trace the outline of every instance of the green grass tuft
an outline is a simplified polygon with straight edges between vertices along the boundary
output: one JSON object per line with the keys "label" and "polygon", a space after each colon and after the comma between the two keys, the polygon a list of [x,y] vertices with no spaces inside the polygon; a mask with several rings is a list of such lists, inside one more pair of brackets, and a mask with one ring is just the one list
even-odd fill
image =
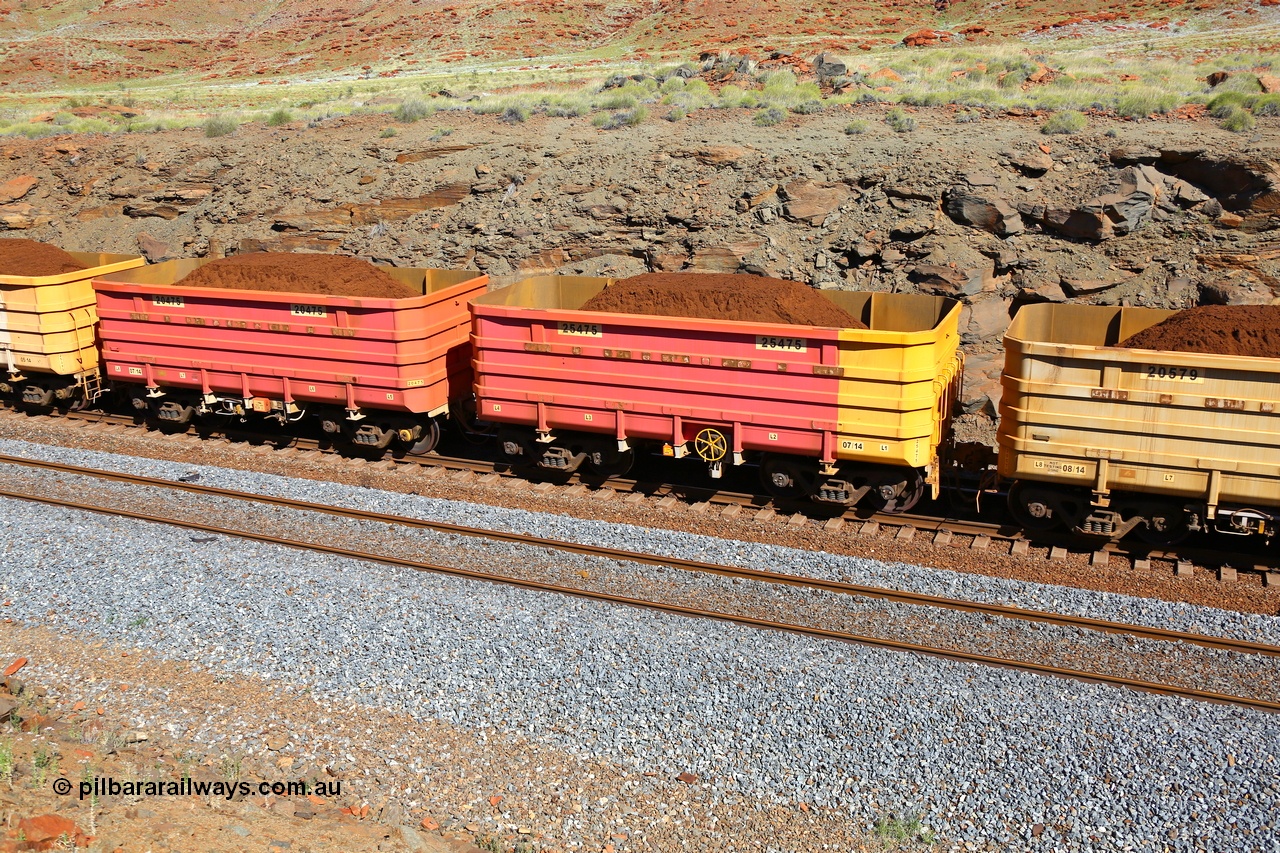
{"label": "green grass tuft", "polygon": [[1220,126],[1229,131],[1239,133],[1250,131],[1255,127],[1256,122],[1252,114],[1241,107],[1231,107],[1229,111],[1221,117]]}
{"label": "green grass tuft", "polygon": [[1252,109],[1255,116],[1280,116],[1280,93],[1271,93],[1260,96],[1255,102]]}
{"label": "green grass tuft", "polygon": [[1253,109],[1260,96],[1247,94],[1235,91],[1225,91],[1217,94],[1209,100],[1207,106],[1210,113],[1213,117],[1222,118],[1236,108]]}
{"label": "green grass tuft", "polygon": [[1127,118],[1146,118],[1154,114],[1165,114],[1178,107],[1180,99],[1176,96],[1149,89],[1130,91],[1123,95],[1117,100],[1115,109],[1119,116]]}
{"label": "green grass tuft", "polygon": [[400,103],[396,108],[393,114],[397,121],[408,124],[429,117],[434,111],[427,103],[419,99],[411,98]]}
{"label": "green grass tuft", "polygon": [[1041,132],[1045,134],[1073,134],[1081,131],[1088,125],[1088,119],[1081,113],[1070,109],[1053,113],[1041,128]]}
{"label": "green grass tuft", "polygon": [[900,108],[894,108],[887,113],[884,120],[895,132],[902,133],[906,133],[914,131],[916,127],[916,120]]}
{"label": "green grass tuft", "polygon": [[205,136],[209,138],[213,138],[225,136],[234,133],[238,126],[235,120],[226,116],[219,115],[208,118],[204,123],[203,127]]}

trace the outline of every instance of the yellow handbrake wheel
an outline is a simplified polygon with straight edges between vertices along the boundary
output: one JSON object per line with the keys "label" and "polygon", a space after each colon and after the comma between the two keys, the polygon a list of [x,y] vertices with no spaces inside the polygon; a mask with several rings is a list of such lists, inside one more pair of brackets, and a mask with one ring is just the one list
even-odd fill
{"label": "yellow handbrake wheel", "polygon": [[694,441],[695,451],[700,458],[708,462],[719,462],[726,456],[728,444],[726,436],[720,430],[712,428],[705,428],[697,433]]}

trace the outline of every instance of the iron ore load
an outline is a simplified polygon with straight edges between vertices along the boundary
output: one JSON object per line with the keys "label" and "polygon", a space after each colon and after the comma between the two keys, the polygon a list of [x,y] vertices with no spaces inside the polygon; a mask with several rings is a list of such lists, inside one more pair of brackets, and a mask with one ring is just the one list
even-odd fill
{"label": "iron ore load", "polygon": [[[730,465],[758,462],[763,483],[774,494],[847,506],[864,501],[886,511],[903,511],[939,485],[939,447],[947,436],[963,370],[958,347],[959,302],[941,297],[880,293],[816,291],[795,283],[835,325],[797,325],[775,317],[745,319],[770,284],[752,276],[727,276],[710,288],[702,275],[664,278],[674,304],[686,306],[701,287],[714,310],[668,316],[649,276],[642,282],[583,277],[535,277],[473,300],[476,405],[479,419],[500,425],[499,443],[510,462],[566,472],[584,467],[602,476],[626,471],[637,449],[649,446],[675,457],[694,456],[706,464],[713,478]],[[710,316],[731,303],[742,319],[687,319]],[[614,310],[589,310],[593,303]]]}
{"label": "iron ore load", "polygon": [[0,239],[0,397],[15,398],[36,407],[79,404],[97,397],[100,389],[99,356],[95,333],[98,319],[91,280],[96,276],[142,266],[146,260],[140,255],[68,252],[53,246],[26,239]]}
{"label": "iron ore load", "polygon": [[256,416],[283,424],[316,415],[326,432],[370,448],[398,447],[415,454],[433,450],[451,400],[466,398],[470,385],[468,300],[486,290],[488,278],[475,272],[379,267],[350,258],[324,255],[274,255],[268,253],[215,260],[175,260],[95,280],[105,372],[114,381],[131,383],[134,407],[170,424],[186,424],[197,416],[241,419]]}
{"label": "iron ore load", "polygon": [[1057,527],[1113,539],[1132,533],[1158,545],[1175,542],[1193,531],[1210,529],[1271,537],[1280,531],[1280,356],[1280,308],[1269,306],[1216,306],[1179,312],[1144,308],[1038,304],[1023,306],[1008,329],[999,430],[999,474],[1010,481],[1010,509],[1024,528],[1035,531]]}

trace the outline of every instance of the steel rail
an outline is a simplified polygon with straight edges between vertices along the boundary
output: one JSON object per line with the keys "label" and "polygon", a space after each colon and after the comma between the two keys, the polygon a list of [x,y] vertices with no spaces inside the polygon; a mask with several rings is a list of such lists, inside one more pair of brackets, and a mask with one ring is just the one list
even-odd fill
{"label": "steel rail", "polygon": [[667,567],[692,572],[818,590],[823,592],[959,611],[1170,642],[1178,642],[1239,653],[1280,657],[1280,646],[1084,617],[843,582],[737,566],[729,566],[509,532],[472,527],[196,484],[0,454],[0,465],[9,464],[129,484],[256,503],[362,521],[368,521],[521,545],[529,545],[578,555]]}
{"label": "steel rail", "polygon": [[1132,689],[1143,692],[1280,713],[1280,702],[1230,695],[1103,674],[989,656],[820,628],[776,622],[749,616],[663,603],[462,568],[358,551],[325,544],[305,542],[198,522],[168,518],[120,508],[112,508],[0,489],[0,497],[172,526],[204,533],[233,536],[242,539],[419,571],[440,574],[669,613],[689,617],[709,619],[763,629],[775,630],[957,661]]}
{"label": "steel rail", "polygon": [[[1187,545],[1164,547],[1105,541],[1086,542],[1064,530],[1037,532],[1033,544],[1043,547],[1062,547],[1074,552],[1103,552],[1124,559],[1190,559],[1208,567],[1215,564],[1246,565],[1265,572],[1280,569],[1280,561],[1265,554],[1225,554],[1219,551]],[[897,529],[908,527],[922,530],[989,538],[1001,542],[1033,541],[1020,532],[1010,532],[1007,524],[912,513],[874,513],[868,516],[860,515],[857,508],[848,508],[840,517],[850,522],[874,522]],[[781,507],[773,496],[744,492],[712,491],[705,488],[680,485],[664,485],[614,476],[603,481],[574,474],[561,486],[585,485],[621,493],[629,491],[657,495],[668,495],[697,500],[692,496],[706,494],[701,500],[718,505],[754,508]],[[493,462],[437,454],[424,457],[389,457],[385,461],[393,464],[450,470],[497,473],[501,476],[517,479],[517,475],[492,471]],[[87,424],[104,424],[148,428],[133,416],[97,411],[66,412],[62,418]],[[339,450],[323,447],[318,439],[290,436],[291,449],[340,456]],[[279,433],[228,430],[225,435],[240,434],[269,441],[281,437]],[[804,504],[784,501],[782,506],[792,505],[803,510]],[[6,413],[18,411],[5,408]]]}

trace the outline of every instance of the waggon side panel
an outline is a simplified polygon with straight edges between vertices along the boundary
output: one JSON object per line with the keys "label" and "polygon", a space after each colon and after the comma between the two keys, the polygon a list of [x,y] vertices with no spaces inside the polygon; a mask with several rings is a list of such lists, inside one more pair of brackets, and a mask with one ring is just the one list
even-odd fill
{"label": "waggon side panel", "polygon": [[85,269],[52,276],[30,276],[0,275],[0,369],[69,375],[92,372],[99,364],[95,333],[97,318],[92,277],[139,267],[146,263],[141,255],[69,252]]}
{"label": "waggon side panel", "polygon": [[[892,464],[922,465],[931,460],[937,403],[937,355],[903,355],[903,349],[934,347],[936,331],[861,331],[581,311],[573,309],[606,285],[603,279],[542,277],[484,296],[474,302],[477,394],[482,419],[672,442],[680,423],[725,425],[733,431],[736,449],[822,456],[825,438],[850,436],[848,449],[835,448],[836,458],[868,458]],[[865,298],[854,313],[882,310]],[[929,302],[927,309],[935,309],[934,297],[918,297]],[[866,298],[872,294],[838,294]]]}
{"label": "waggon side panel", "polygon": [[[1207,354],[1118,348],[1112,344],[1175,313],[1150,309],[1109,308],[1089,310],[1088,306],[1028,306],[1015,319],[1007,339],[999,436],[1002,476],[1075,484],[1104,491],[1125,490],[1182,497],[1208,497],[1216,477],[1217,501],[1280,506],[1280,360]],[[1070,342],[1027,340],[1029,336],[1055,333]]]}
{"label": "waggon side panel", "polygon": [[485,290],[488,278],[469,272],[390,269],[384,270],[426,292],[423,296],[397,300],[184,287],[172,284],[202,262],[183,261],[157,265],[136,276],[128,274],[96,280],[106,373],[113,378],[226,394],[296,400],[431,414],[446,410],[449,400],[464,396],[470,383],[470,365],[466,345],[470,330],[466,301]]}

